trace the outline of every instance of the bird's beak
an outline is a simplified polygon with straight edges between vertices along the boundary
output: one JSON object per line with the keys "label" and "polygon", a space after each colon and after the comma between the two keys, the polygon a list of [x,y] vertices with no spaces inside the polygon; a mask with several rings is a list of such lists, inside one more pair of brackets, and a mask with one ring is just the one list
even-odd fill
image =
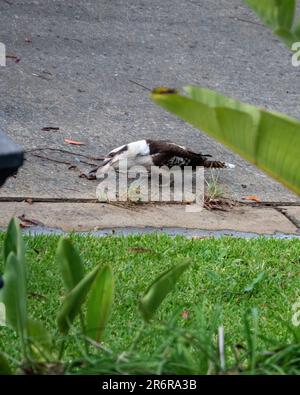
{"label": "bird's beak", "polygon": [[103,159],[105,160],[101,163],[100,167],[103,167],[111,161],[111,158],[107,158],[109,159]]}

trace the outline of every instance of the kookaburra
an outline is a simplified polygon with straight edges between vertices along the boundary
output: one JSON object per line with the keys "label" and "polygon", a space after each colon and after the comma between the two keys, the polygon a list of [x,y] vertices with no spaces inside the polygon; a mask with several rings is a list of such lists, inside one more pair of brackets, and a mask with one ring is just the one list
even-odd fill
{"label": "kookaburra", "polygon": [[158,140],[145,139],[129,143],[116,148],[109,152],[105,157],[102,164],[96,169],[93,169],[92,172],[96,173],[96,177],[102,178],[104,173],[108,173],[110,169],[118,170],[126,165],[126,168],[129,169],[134,166],[142,166],[149,171],[152,166],[160,167],[165,166],[169,168],[176,166],[183,168],[186,166],[190,166],[195,169],[198,166],[202,166],[206,168],[234,168],[235,165],[225,162],[212,160],[210,155],[196,152],[190,149],[167,140]]}

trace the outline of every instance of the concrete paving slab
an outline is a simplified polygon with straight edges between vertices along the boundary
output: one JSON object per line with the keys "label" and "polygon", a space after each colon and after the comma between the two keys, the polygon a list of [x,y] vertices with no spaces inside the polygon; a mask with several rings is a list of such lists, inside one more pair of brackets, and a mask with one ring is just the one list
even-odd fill
{"label": "concrete paving slab", "polygon": [[166,205],[136,206],[129,208],[99,203],[39,203],[29,204],[25,202],[0,202],[0,228],[5,228],[12,216],[21,216],[25,214],[25,218],[41,222],[45,227],[60,229],[66,231],[92,231],[110,228],[145,228],[149,227],[158,228],[183,228],[205,230],[231,230],[239,232],[249,232],[261,234],[287,233],[297,233],[297,228],[282,214],[273,208],[235,207],[228,212],[204,210],[198,213],[187,213],[183,205]]}
{"label": "concrete paving slab", "polygon": [[300,207],[298,206],[282,206],[284,207],[279,207],[279,208],[294,224],[295,225],[300,229]]}
{"label": "concrete paving slab", "polygon": [[[151,0],[117,0],[57,1],[33,0],[31,1],[0,1],[1,27],[0,41],[6,44],[8,55],[15,55],[21,60],[7,59],[7,67],[0,67],[0,126],[27,150],[37,147],[68,148],[76,154],[101,155],[117,145],[142,138],[168,138],[237,165],[236,170],[220,172],[220,179],[227,196],[238,199],[246,195],[258,195],[263,201],[290,202],[300,201],[296,196],[218,143],[162,110],[149,100],[148,91],[132,81],[150,88],[161,85],[180,87],[187,84],[194,84],[215,89],[244,101],[299,117],[300,89],[300,69],[292,66],[290,52],[256,17],[240,0]],[[0,191],[0,196],[83,198],[95,196],[95,185],[77,177],[79,172],[68,170],[69,165],[54,163],[27,154],[27,161],[16,179],[11,179]],[[71,147],[64,144],[64,137],[85,142],[85,146]],[[60,127],[58,132],[40,130],[48,126]],[[58,153],[60,160],[70,160],[70,156]]]}

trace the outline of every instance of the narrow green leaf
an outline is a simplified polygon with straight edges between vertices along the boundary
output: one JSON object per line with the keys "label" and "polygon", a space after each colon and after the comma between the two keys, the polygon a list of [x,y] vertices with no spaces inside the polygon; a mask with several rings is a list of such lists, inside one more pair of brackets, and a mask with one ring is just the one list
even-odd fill
{"label": "narrow green leaf", "polygon": [[97,266],[89,273],[68,293],[64,299],[63,303],[58,313],[57,320],[58,328],[63,334],[67,334],[69,330],[72,323],[79,312],[83,303],[98,272],[100,266]]}
{"label": "narrow green leaf", "polygon": [[99,271],[93,283],[87,304],[86,328],[86,335],[99,342],[101,339],[107,323],[109,318],[110,313],[113,301],[114,285],[112,270],[110,266],[106,266],[100,271]]}
{"label": "narrow green leaf", "polygon": [[23,339],[26,333],[27,323],[26,291],[26,283],[24,277],[23,269],[14,252],[10,252],[6,260],[6,264],[3,276],[3,285],[0,291],[0,302],[4,303],[6,320],[7,324],[13,328]]}
{"label": "narrow green leaf", "polygon": [[27,326],[28,330],[27,335],[28,342],[29,344],[29,348],[34,359],[43,360],[53,360],[53,340],[51,336],[41,322],[33,319],[28,319]]}
{"label": "narrow green leaf", "polygon": [[289,188],[300,194],[300,157],[299,153],[300,141],[300,122],[283,114],[275,112],[269,112],[222,95],[214,91],[197,87],[190,86],[185,88],[188,97],[177,93],[173,94],[160,93],[156,90],[151,97],[157,104],[213,137],[256,165]]}
{"label": "narrow green leaf", "polygon": [[244,336],[247,342],[248,360],[248,364],[249,364],[248,368],[254,372],[257,356],[257,352],[258,326],[258,312],[257,308],[253,308],[248,310],[244,312]]}
{"label": "narrow green leaf", "polygon": [[173,288],[181,275],[189,266],[190,264],[189,262],[185,262],[177,265],[168,270],[163,273],[151,284],[142,298],[139,305],[140,310],[143,317],[145,321],[149,321],[152,317],[164,299]]}
{"label": "narrow green leaf", "polygon": [[17,241],[19,237],[19,229],[18,227],[16,218],[12,218],[10,222],[9,223],[5,237],[4,246],[4,250],[3,248],[4,254],[4,261],[5,263],[7,259],[10,252],[13,252],[16,256],[17,254],[17,249],[18,251],[17,245]]}
{"label": "narrow green leaf", "polygon": [[24,272],[24,276],[26,275],[25,258],[25,247],[20,228],[19,223],[17,219],[13,217],[10,222],[8,226],[5,238],[4,245],[4,264],[12,251],[17,257],[21,265],[21,268]]}
{"label": "narrow green leaf", "polygon": [[0,375],[11,375],[12,373],[11,369],[7,360],[1,351],[0,352]]}
{"label": "narrow green leaf", "polygon": [[82,262],[80,257],[76,250],[68,239],[64,238],[61,238],[58,244],[56,256],[57,261],[60,267],[65,287],[68,292],[75,287],[82,279],[84,274],[84,270]]}

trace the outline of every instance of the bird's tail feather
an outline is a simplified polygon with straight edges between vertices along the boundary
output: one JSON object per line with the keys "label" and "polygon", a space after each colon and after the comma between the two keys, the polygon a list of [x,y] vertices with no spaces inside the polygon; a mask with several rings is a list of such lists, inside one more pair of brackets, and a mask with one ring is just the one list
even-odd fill
{"label": "bird's tail feather", "polygon": [[204,167],[209,168],[235,168],[235,165],[230,163],[219,161],[210,161],[206,160],[204,163]]}

